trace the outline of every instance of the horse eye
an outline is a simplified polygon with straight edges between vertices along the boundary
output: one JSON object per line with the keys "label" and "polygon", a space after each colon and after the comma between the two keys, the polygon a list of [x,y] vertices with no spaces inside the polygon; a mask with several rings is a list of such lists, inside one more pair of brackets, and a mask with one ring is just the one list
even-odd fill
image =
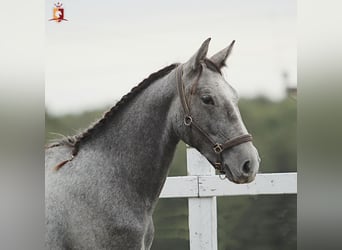
{"label": "horse eye", "polygon": [[204,95],[200,97],[202,98],[201,99],[204,104],[211,105],[215,105],[214,101],[212,97],[208,95]]}

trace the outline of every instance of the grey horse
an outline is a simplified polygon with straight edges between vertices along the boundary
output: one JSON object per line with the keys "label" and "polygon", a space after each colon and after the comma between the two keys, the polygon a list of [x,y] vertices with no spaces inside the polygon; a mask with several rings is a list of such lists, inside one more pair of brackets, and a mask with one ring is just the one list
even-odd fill
{"label": "grey horse", "polygon": [[168,173],[170,163],[173,157],[177,143],[181,140],[194,147],[203,154],[214,167],[219,169],[231,181],[238,183],[245,183],[253,181],[259,167],[259,157],[239,113],[237,93],[222,76],[221,70],[232,50],[234,42],[210,58],[206,58],[210,38],[204,42],[196,53],[185,64],[172,64],[149,76],[127,94],[96,123],[80,134],[65,138],[46,147],[46,175],[45,180],[46,190],[45,194],[46,204],[46,249],[150,249],[153,241],[154,229],[152,215]]}

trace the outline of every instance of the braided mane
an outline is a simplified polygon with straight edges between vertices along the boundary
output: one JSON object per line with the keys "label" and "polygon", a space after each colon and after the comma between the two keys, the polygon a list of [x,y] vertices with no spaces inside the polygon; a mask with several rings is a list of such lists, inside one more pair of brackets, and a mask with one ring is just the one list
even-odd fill
{"label": "braided mane", "polygon": [[73,147],[72,156],[70,159],[62,162],[56,166],[55,165],[55,170],[57,170],[69,161],[70,161],[78,154],[80,144],[88,139],[90,135],[102,128],[108,120],[108,118],[114,116],[118,111],[122,107],[136,96],[143,90],[145,89],[152,83],[168,74],[180,64],[172,64],[156,72],[151,74],[151,75],[136,86],[132,88],[130,92],[125,95],[108,111],[94,124],[84,131],[77,135],[64,137],[64,138],[57,142],[49,145],[45,148],[50,148],[59,146],[63,145],[67,145]]}

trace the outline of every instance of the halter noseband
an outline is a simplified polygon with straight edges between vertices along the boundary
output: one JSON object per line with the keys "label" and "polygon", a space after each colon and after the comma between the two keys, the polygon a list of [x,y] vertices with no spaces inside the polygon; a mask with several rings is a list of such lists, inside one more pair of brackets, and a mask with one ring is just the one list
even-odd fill
{"label": "halter noseband", "polygon": [[[217,156],[214,164],[214,168],[218,170],[221,174],[225,174],[225,171],[223,170],[222,157],[223,150],[227,150],[233,147],[246,142],[252,141],[252,136],[249,134],[244,134],[228,140],[222,144],[215,142],[209,135],[206,131],[205,131],[196,123],[191,115],[190,108],[189,103],[190,105],[190,99],[188,100],[185,93],[185,87],[182,80],[182,66],[179,66],[176,70],[176,77],[178,93],[180,98],[184,113],[184,125],[188,127],[192,127],[198,130],[212,145],[213,150]],[[196,80],[191,89],[190,98],[193,93],[197,85],[198,85],[199,79],[203,70],[203,66],[201,63],[201,70]]]}

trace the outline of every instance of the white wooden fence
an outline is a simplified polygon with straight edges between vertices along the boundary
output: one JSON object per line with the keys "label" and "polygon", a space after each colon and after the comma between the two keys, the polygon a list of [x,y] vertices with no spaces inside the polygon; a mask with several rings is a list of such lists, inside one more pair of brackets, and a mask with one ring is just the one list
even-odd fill
{"label": "white wooden fence", "polygon": [[219,175],[215,175],[215,171],[201,154],[195,148],[187,148],[187,162],[188,176],[172,177],[168,177],[161,193],[160,198],[188,198],[190,246],[190,250],[217,250],[217,219],[216,196],[252,195],[265,194],[297,194],[297,173],[284,173],[258,174],[254,182],[247,184],[235,184],[229,181],[219,179]]}

